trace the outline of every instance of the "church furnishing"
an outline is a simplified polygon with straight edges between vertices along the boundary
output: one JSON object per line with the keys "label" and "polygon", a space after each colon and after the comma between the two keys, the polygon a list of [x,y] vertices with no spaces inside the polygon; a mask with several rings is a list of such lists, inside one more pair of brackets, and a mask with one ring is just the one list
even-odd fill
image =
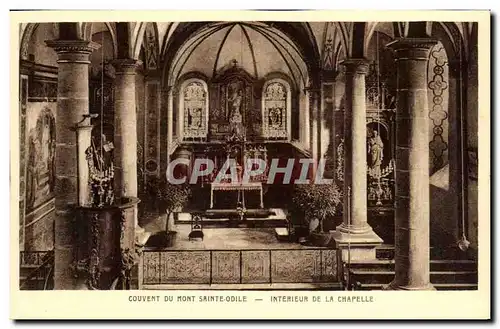
{"label": "church furnishing", "polygon": [[259,283],[273,284],[280,283],[333,283],[338,282],[338,255],[336,250],[320,248],[305,248],[303,249],[269,249],[263,250],[259,249],[239,250],[192,250],[144,251],[143,287],[158,285],[179,284],[210,284]]}

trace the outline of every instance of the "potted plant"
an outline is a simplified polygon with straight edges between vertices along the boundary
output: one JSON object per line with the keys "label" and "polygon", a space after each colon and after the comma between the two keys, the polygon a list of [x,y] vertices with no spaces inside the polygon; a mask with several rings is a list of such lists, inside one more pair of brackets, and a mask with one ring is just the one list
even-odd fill
{"label": "potted plant", "polygon": [[304,185],[295,185],[292,201],[295,209],[295,213],[302,217],[309,231],[309,241],[318,246],[326,246],[330,244],[331,236],[329,232],[324,232],[323,225],[324,220],[335,215],[342,200],[340,191],[335,184],[308,184]]}
{"label": "potted plant", "polygon": [[165,231],[163,232],[166,246],[169,247],[174,246],[177,233],[174,221],[174,213],[182,210],[188,202],[191,192],[188,184],[172,184],[168,182],[162,182],[159,186],[157,192],[157,198],[159,202],[159,209],[165,219]]}

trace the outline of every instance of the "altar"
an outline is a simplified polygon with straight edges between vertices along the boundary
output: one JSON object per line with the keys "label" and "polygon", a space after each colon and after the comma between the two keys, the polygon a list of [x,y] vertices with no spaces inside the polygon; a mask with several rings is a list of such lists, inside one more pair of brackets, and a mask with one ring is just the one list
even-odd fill
{"label": "altar", "polygon": [[245,191],[258,191],[260,196],[260,208],[264,208],[263,195],[263,187],[261,182],[250,182],[246,183],[242,182],[228,183],[219,183],[213,182],[210,186],[210,209],[213,209],[214,205],[214,192],[219,191],[238,191],[238,202],[237,207],[239,204],[244,211],[246,208],[245,195]]}
{"label": "altar", "polygon": [[[191,199],[189,207],[193,209],[230,209],[235,210],[239,208],[261,210],[268,208],[284,206],[281,197],[283,190],[291,190],[290,185],[274,184],[267,184],[267,172],[256,175],[257,164],[250,168],[245,168],[249,160],[255,160],[260,164],[264,163],[269,169],[271,159],[294,159],[308,156],[299,152],[292,142],[298,138],[297,108],[299,92],[293,82],[287,75],[277,72],[267,77],[258,77],[248,71],[235,58],[215,71],[213,76],[209,78],[199,72],[192,72],[181,76],[173,88],[172,93],[173,98],[172,137],[175,142],[169,148],[169,162],[181,159],[183,165],[176,167],[174,177],[191,177],[192,172],[209,171],[190,180],[191,189],[196,196]],[[238,180],[225,178],[217,179],[217,173],[224,169],[224,164],[232,160],[237,170]],[[248,180],[241,181],[244,171],[253,170]],[[301,170],[294,168],[293,176]],[[279,166],[287,166],[280,161]],[[226,191],[226,197],[221,196]]]}

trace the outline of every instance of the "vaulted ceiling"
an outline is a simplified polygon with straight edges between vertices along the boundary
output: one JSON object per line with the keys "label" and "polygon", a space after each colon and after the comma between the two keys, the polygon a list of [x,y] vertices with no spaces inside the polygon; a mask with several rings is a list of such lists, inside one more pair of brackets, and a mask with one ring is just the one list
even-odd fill
{"label": "vaulted ceiling", "polygon": [[[158,52],[163,71],[163,75],[169,85],[185,72],[195,69],[210,77],[218,70],[234,59],[249,73],[260,78],[273,71],[280,71],[287,74],[299,87],[310,83],[310,73],[320,68],[337,71],[337,62],[345,57],[369,55],[370,43],[377,31],[394,38],[408,35],[410,23],[401,22],[356,22],[253,22],[152,22],[106,23],[92,22],[75,23],[80,37],[87,40],[92,40],[96,34],[105,33],[110,35],[104,38],[113,45],[110,53],[113,57],[122,56],[139,58],[144,41],[146,26],[153,26],[157,38]],[[426,33],[442,41],[450,57],[459,57],[460,49],[462,58],[466,58],[473,42],[468,40],[474,37],[477,24],[462,22],[452,23],[426,22]],[[29,54],[37,53],[37,58],[41,58],[45,46],[43,38],[52,38],[48,32],[51,28],[57,37],[58,24],[48,23],[31,23],[20,25],[21,57],[27,59]],[[105,40],[100,35],[96,42]]]}
{"label": "vaulted ceiling", "polygon": [[222,69],[235,61],[250,74],[257,78],[261,78],[272,72],[278,71],[289,75],[297,86],[305,86],[307,82],[307,66],[303,59],[298,48],[289,37],[279,30],[263,23],[253,22],[220,22],[209,24],[184,43],[175,56],[170,71],[171,80],[176,81],[182,74],[192,71],[198,71],[210,78]]}

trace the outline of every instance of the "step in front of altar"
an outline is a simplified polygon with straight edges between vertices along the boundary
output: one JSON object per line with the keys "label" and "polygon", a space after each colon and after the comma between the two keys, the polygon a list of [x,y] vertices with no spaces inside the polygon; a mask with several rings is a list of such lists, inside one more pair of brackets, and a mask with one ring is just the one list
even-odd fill
{"label": "step in front of altar", "polygon": [[[226,227],[224,226],[241,227],[251,226],[266,227],[287,227],[287,216],[285,210],[278,208],[271,208],[269,209],[248,209],[244,218],[240,219],[238,212],[234,209],[212,209],[205,211],[202,215],[202,223],[203,227],[218,226]],[[189,213],[179,213],[176,217],[176,224],[188,224],[192,223],[192,215]]]}

